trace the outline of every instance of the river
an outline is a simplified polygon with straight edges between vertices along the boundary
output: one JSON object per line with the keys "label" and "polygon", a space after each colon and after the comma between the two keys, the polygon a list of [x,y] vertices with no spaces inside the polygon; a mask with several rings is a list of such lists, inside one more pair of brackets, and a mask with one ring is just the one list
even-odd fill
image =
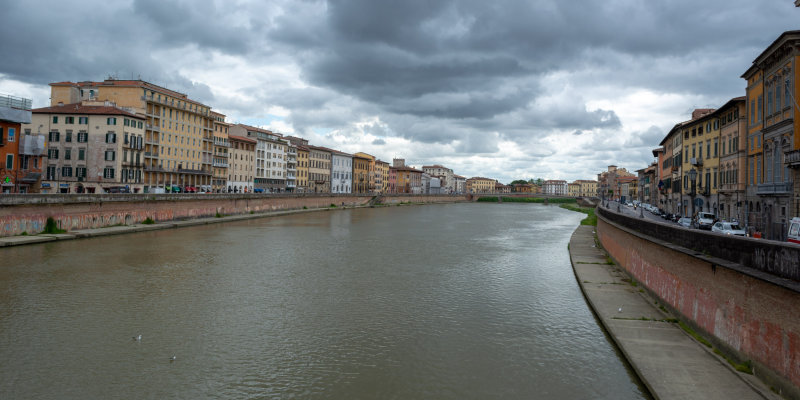
{"label": "river", "polygon": [[542,204],[489,204],[473,203],[327,211],[195,227],[0,249],[0,397],[7,399],[159,399],[163,398],[208,399],[638,399],[648,398],[601,330],[581,294],[570,265],[566,244],[583,215]]}

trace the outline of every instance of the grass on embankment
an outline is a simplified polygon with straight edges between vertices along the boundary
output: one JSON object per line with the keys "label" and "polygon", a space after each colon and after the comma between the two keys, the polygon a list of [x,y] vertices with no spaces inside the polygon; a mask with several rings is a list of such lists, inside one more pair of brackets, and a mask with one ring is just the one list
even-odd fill
{"label": "grass on embankment", "polygon": [[584,213],[588,215],[586,218],[581,221],[581,225],[586,225],[597,226],[597,217],[595,213],[595,209],[590,207],[582,207],[570,204],[561,204],[560,207],[569,210]]}

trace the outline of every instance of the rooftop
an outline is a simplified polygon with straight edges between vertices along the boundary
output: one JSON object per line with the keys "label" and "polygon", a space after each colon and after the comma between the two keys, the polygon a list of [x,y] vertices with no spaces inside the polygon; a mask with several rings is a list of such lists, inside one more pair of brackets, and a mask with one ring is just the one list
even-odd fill
{"label": "rooftop", "polygon": [[102,102],[103,105],[97,104],[92,104],[88,105],[84,103],[60,104],[55,106],[33,109],[32,114],[60,114],[83,115],[121,115],[144,120],[144,117],[135,114],[117,107],[114,103],[106,102]]}

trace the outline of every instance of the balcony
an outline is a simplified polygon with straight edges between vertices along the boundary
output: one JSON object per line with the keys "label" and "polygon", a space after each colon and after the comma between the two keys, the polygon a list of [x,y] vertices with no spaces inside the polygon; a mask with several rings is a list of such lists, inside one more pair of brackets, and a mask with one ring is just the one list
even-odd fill
{"label": "balcony", "polygon": [[690,164],[694,166],[702,166],[703,164],[703,159],[701,158],[690,158]]}
{"label": "balcony", "polygon": [[774,182],[772,183],[766,183],[757,185],[757,195],[774,195],[778,196],[783,195],[791,195],[793,188],[793,182]]}
{"label": "balcony", "polygon": [[160,128],[158,125],[146,124],[145,125],[146,129],[152,131],[160,132]]}
{"label": "balcony", "polygon": [[227,168],[229,168],[229,164],[227,163],[215,161],[213,164],[214,167]]}
{"label": "balcony", "polygon": [[800,150],[792,150],[794,151],[786,152],[785,155],[785,163],[788,167],[793,168],[800,168]]}
{"label": "balcony", "polygon": [[144,157],[147,158],[157,158],[153,153],[148,151],[149,152],[144,152]]}

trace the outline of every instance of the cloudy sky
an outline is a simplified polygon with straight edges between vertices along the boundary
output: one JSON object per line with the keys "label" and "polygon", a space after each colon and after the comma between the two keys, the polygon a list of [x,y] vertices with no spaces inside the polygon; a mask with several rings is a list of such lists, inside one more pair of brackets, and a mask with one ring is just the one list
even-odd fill
{"label": "cloudy sky", "polygon": [[3,0],[4,19],[0,26],[0,93],[32,98],[36,108],[49,105],[49,82],[139,78],[185,93],[227,115],[229,122],[251,124],[309,139],[311,143],[350,152],[364,151],[388,161],[397,156],[416,166],[437,163],[453,168],[458,175],[494,177],[505,183],[517,178],[586,179],[613,163],[634,171],[652,162],[651,153],[672,125],[688,118],[693,108],[714,108],[745,92],[741,75],[764,48],[786,30],[800,29],[800,11],[791,0],[632,0],[628,1],[342,0],[243,0],[21,1]]}

